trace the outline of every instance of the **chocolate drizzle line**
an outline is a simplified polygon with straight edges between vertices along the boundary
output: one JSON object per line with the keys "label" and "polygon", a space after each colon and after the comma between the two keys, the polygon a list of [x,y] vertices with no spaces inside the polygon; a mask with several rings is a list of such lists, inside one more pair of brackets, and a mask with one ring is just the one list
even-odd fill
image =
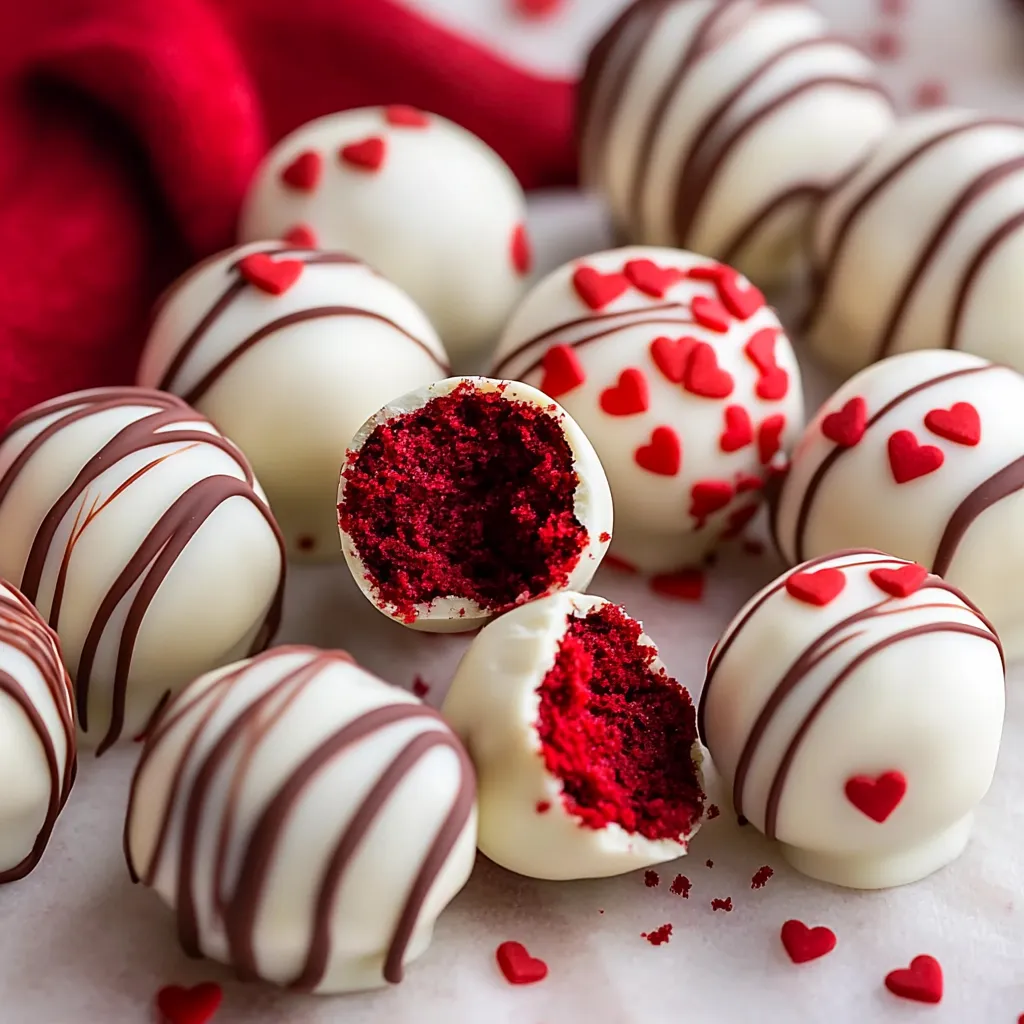
{"label": "chocolate drizzle line", "polygon": [[[194,878],[201,828],[212,783],[240,746],[243,752],[233,771],[227,809],[220,822],[214,870],[215,911],[222,919],[232,962],[241,978],[257,977],[256,930],[260,905],[288,819],[313,779],[348,749],[395,724],[415,719],[441,721],[439,714],[423,705],[395,704],[377,707],[352,720],[318,745],[294,769],[265,806],[247,839],[233,892],[225,893],[228,847],[243,775],[256,748],[289,705],[331,662],[352,660],[345,652],[326,652],[304,647],[289,647],[273,650],[224,674],[195,698],[186,691],[171,706],[146,747],[132,787],[125,831],[125,849],[132,877],[152,885],[169,846],[170,824],[178,799],[185,799],[177,876],[178,936],[189,955],[201,956],[195,903]],[[367,793],[342,832],[329,857],[319,887],[309,945],[303,967],[289,987],[306,992],[317,988],[325,974],[331,957],[331,916],[345,873],[393,793],[428,752],[440,746],[453,750],[460,762],[460,789],[419,869],[408,894],[386,954],[383,977],[392,984],[401,980],[403,958],[425,901],[470,818],[475,800],[475,777],[466,753],[451,733],[432,730],[418,734],[403,747]],[[132,861],[127,833],[137,792],[137,781],[153,751],[187,715],[197,713],[174,774],[150,864],[137,870]],[[232,687],[252,668],[282,654],[306,654],[309,659],[277,680],[230,723],[201,763],[186,793],[183,777],[186,764]]]}

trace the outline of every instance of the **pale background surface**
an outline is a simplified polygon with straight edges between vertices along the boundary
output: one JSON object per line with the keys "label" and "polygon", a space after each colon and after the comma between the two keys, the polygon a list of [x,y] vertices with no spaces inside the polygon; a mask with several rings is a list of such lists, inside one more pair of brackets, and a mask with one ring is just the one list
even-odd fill
{"label": "pale background surface", "polygon": [[[749,828],[740,830],[727,810],[698,834],[690,857],[659,869],[661,886],[646,889],[641,873],[599,882],[540,883],[510,875],[485,862],[440,921],[433,946],[398,989],[331,1000],[280,995],[265,986],[239,986],[217,965],[189,962],[176,948],[171,917],[153,893],[130,886],[120,849],[123,811],[135,749],[83,761],[79,781],[41,866],[28,880],[0,890],[0,1020],[5,1024],[123,1024],[152,1021],[151,999],[161,984],[215,979],[225,984],[225,1001],[216,1024],[372,1024],[571,1024],[769,1022],[1013,1024],[1024,1010],[1023,804],[1019,797],[1024,770],[1024,670],[1011,677],[1006,733],[996,783],[978,814],[974,841],[960,861],[925,882],[885,894],[852,894],[807,880],[788,870],[772,847]],[[919,84],[941,73],[955,102],[1024,114],[1024,26],[1001,0],[904,0],[904,17],[883,16],[884,0],[818,0],[839,28],[863,40],[877,28],[900,29],[905,53],[884,71],[895,92],[909,102]],[[368,668],[405,687],[417,673],[432,685],[428,700],[437,704],[467,640],[418,636],[384,620],[362,599],[341,565],[293,574],[283,640],[345,646]],[[602,569],[592,587],[644,620],[671,671],[693,689],[699,687],[707,651],[739,603],[779,568],[768,558],[735,553],[716,569],[700,606],[657,599],[639,581]],[[409,0],[542,70],[568,74],[576,68],[587,43],[622,0],[567,0],[566,11],[549,21],[523,22],[505,13],[506,0]],[[604,244],[599,212],[579,199],[542,197],[532,208],[543,267]],[[941,960],[947,991],[940,1007],[897,1001],[881,985],[886,973],[925,951]],[[789,916],[834,928],[840,944],[831,956],[800,968],[789,963],[778,940],[779,927]],[[527,989],[508,986],[494,967],[493,950],[506,938],[522,941],[551,967],[547,981]],[[672,941],[655,949],[639,936],[671,921]],[[688,901],[667,892],[678,871],[694,883]],[[777,872],[762,891],[751,891],[750,878],[765,863]],[[712,898],[732,896],[734,912],[711,912]]]}

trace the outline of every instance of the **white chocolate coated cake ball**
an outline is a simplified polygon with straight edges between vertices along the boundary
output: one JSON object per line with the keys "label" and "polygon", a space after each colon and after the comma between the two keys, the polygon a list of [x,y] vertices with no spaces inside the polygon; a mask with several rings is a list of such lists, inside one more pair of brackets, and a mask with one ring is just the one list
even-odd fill
{"label": "white chocolate coated cake ball", "polygon": [[189,271],[164,297],[142,357],[137,383],[175,393],[208,417],[245,452],[265,490],[293,557],[339,557],[336,514],[337,475],[348,445],[359,426],[389,398],[448,375],[447,356],[426,316],[401,290],[361,262],[345,254],[290,248],[278,243],[258,243],[229,250]]}
{"label": "white chocolate coated cake ball", "polygon": [[87,390],[39,404],[14,420],[0,439],[0,577],[15,582],[59,636],[68,669],[75,683],[79,730],[101,752],[120,737],[130,738],[144,729],[161,703],[198,674],[263,648],[277,629],[284,586],[285,558],[283,540],[244,455],[203,417],[175,396],[147,389],[124,387]]}
{"label": "white chocolate coated cake ball", "polygon": [[562,266],[536,285],[514,314],[500,342],[492,373],[532,383],[563,405],[591,440],[607,473],[615,503],[616,533],[612,553],[643,571],[665,572],[695,564],[722,538],[737,535],[757,509],[763,488],[804,425],[800,369],[780,322],[759,291],[729,266],[679,250],[645,247],[631,247],[598,253]]}
{"label": "white chocolate coated cake ball", "polygon": [[41,859],[57,819],[68,798],[76,774],[76,740],[72,686],[62,661],[58,639],[23,595],[9,585],[0,583],[0,779],[0,884],[20,879],[32,871]]}
{"label": "white chocolate coated cake ball", "polygon": [[522,292],[532,260],[525,225],[525,197],[513,174],[495,152],[474,135],[436,115],[400,106],[358,109],[319,118],[295,130],[271,151],[257,174],[243,209],[240,239],[248,241],[292,236],[310,239],[307,243],[354,254],[391,279],[423,308],[458,364],[479,356],[496,335]]}
{"label": "white chocolate coated cake ball", "polygon": [[1024,652],[1024,610],[1019,597],[1024,564],[1024,538],[1019,527],[1024,513],[1024,377],[1013,370],[962,352],[931,350],[900,354],[873,365],[846,382],[823,406],[795,448],[790,471],[773,506],[772,527],[778,548],[790,565],[848,547],[873,547],[921,563],[963,590],[994,623],[1011,659]]}
{"label": "white chocolate coated cake ball", "polygon": [[258,978],[297,990],[332,993],[377,987],[402,980],[404,966],[426,952],[437,916],[467,881],[475,858],[476,818],[474,773],[462,746],[436,712],[357,666],[346,653],[302,647],[281,647],[199,678],[165,709],[147,742],[133,781],[125,831],[125,848],[133,877],[154,888],[175,913],[183,949],[233,966],[242,979]]}
{"label": "white chocolate coated cake ball", "polygon": [[1004,715],[1004,665],[997,635],[964,594],[918,565],[872,551],[847,551],[807,562],[762,589],[736,616],[712,653],[699,709],[700,734],[717,768],[731,787],[735,811],[781,845],[786,860],[803,873],[834,884],[867,889],[890,887],[919,880],[959,856],[969,839],[973,808],[987,793],[996,764]]}
{"label": "white chocolate coated cake ball", "polygon": [[528,876],[550,879],[607,877],[683,856],[702,819],[704,794],[694,708],[686,689],[668,675],[649,636],[623,610],[600,597],[564,592],[526,603],[484,626],[462,659],[443,708],[444,715],[465,742],[479,774],[480,851],[502,866]]}
{"label": "white chocolate coated cake ball", "polygon": [[583,181],[607,198],[615,223],[628,241],[685,247],[732,263],[761,285],[772,286],[787,279],[801,253],[808,218],[823,195],[862,161],[893,123],[894,114],[872,63],[854,47],[830,34],[824,18],[801,0],[767,3],[756,0],[637,0],[619,18],[591,50],[578,101]]}
{"label": "white chocolate coated cake ball", "polygon": [[957,348],[1024,370],[1024,299],[1019,269],[1024,259],[1024,123],[962,110],[950,109],[915,116],[899,123],[867,163],[829,197],[820,210],[811,235],[816,301],[808,319],[810,346],[832,365],[847,375],[888,355],[921,348]]}

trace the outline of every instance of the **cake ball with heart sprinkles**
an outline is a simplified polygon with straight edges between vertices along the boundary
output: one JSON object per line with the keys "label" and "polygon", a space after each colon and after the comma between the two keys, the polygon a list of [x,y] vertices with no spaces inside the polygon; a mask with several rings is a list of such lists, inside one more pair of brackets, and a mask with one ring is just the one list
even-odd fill
{"label": "cake ball with heart sprinkles", "polygon": [[667,673],[653,642],[624,610],[600,597],[564,592],[526,603],[484,626],[462,659],[442,711],[464,741],[478,771],[480,816],[479,847],[485,855],[510,870],[538,878],[563,879],[610,876],[682,857],[703,816],[704,794],[694,709],[687,691]]}
{"label": "cake ball with heart sprinkles", "polygon": [[358,431],[341,472],[338,512],[344,555],[356,581],[367,598],[384,614],[412,628],[438,632],[471,630],[516,605],[554,591],[586,588],[611,541],[612,499],[602,466],[590,442],[570,416],[546,395],[525,384],[479,377],[454,377],[404,395],[380,410]]}
{"label": "cake ball with heart sprinkles", "polygon": [[349,442],[363,421],[394,395],[448,376],[447,355],[426,316],[401,290],[357,259],[343,254],[288,247],[280,243],[257,243],[224,252],[187,273],[164,297],[141,360],[137,382],[176,393],[206,415],[243,449],[264,487],[293,557],[339,557],[336,517],[337,475]]}
{"label": "cake ball with heart sprinkles", "polygon": [[474,362],[497,334],[522,291],[533,260],[525,223],[525,197],[515,177],[496,153],[474,135],[443,118],[403,105],[352,110],[319,118],[295,130],[270,152],[257,174],[244,206],[241,227],[242,241],[287,237],[303,244],[349,252],[365,260],[407,292],[426,311],[456,363]]}
{"label": "cake ball with heart sprinkles", "polygon": [[922,878],[958,857],[969,839],[973,809],[988,791],[996,764],[1004,715],[1005,670],[999,640],[990,623],[962,592],[919,565],[870,550],[849,550],[809,561],[774,581],[751,599],[730,624],[711,654],[699,708],[700,735],[731,792],[735,811],[781,845],[784,857],[800,871],[833,884],[868,889],[896,886]]}
{"label": "cake ball with heart sprinkles", "polygon": [[186,953],[230,964],[244,980],[258,978],[299,991],[337,993],[401,982],[405,966],[427,951],[436,918],[467,881],[475,858],[476,814],[474,770],[462,746],[436,711],[358,667],[346,653],[303,647],[279,647],[193,681],[165,710],[147,741],[133,779],[125,829],[125,850],[133,878],[155,889],[176,914],[179,939]]}
{"label": "cake ball with heart sprinkles", "polygon": [[525,381],[560,401],[592,441],[608,475],[614,499],[617,528],[613,553],[619,560],[643,571],[667,572],[695,564],[721,539],[737,535],[757,510],[763,485],[781,466],[804,421],[799,367],[779,320],[753,285],[727,265],[679,250],[633,247],[598,253],[562,266],[534,287],[512,317],[497,350],[493,374]]}
{"label": "cake ball with heart sprinkles", "polygon": [[244,454],[206,419],[172,394],[124,386],[83,391],[42,403],[13,420],[0,440],[0,576],[15,583],[59,636],[76,695],[79,729],[100,753],[122,736],[132,737],[144,730],[163,702],[198,674],[263,648],[277,630],[283,596],[285,552],[280,532]]}
{"label": "cake ball with heart sprinkles", "polygon": [[617,19],[591,51],[578,97],[582,181],[606,198],[617,226],[629,241],[686,247],[733,263],[765,287],[784,281],[800,258],[808,219],[825,193],[861,163],[894,122],[894,113],[873,65],[862,53],[830,32],[825,19],[802,0],[637,0]]}
{"label": "cake ball with heart sprinkles", "polygon": [[773,506],[772,527],[778,548],[791,565],[847,547],[877,547],[926,566],[965,591],[994,623],[1011,658],[1024,652],[1024,608],[1018,596],[1024,568],[1024,542],[1019,525],[1024,517],[1024,376],[965,352],[924,350],[891,357],[873,365],[852,378],[825,403],[795,448],[790,471]]}

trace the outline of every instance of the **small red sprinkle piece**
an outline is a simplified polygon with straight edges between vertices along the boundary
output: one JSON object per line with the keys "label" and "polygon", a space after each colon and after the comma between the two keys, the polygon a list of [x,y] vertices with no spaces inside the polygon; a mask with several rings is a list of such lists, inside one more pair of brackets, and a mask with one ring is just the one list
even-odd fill
{"label": "small red sprinkle piece", "polygon": [[826,568],[811,572],[806,571],[795,573],[786,579],[786,589],[788,594],[799,601],[819,607],[825,607],[843,591],[846,583],[845,574],[839,568]]}
{"label": "small red sprinkle piece", "polygon": [[901,56],[904,50],[904,39],[897,33],[890,30],[879,30],[871,34],[867,40],[867,51],[876,59],[882,61],[895,61]]}
{"label": "small red sprinkle piece", "polygon": [[716,898],[711,900],[711,907],[713,911],[721,910],[726,912],[730,912],[734,909],[731,897],[727,897],[723,899]]}
{"label": "small red sprinkle piece", "polygon": [[535,810],[537,814],[546,814],[551,808],[551,803],[548,801],[538,801],[535,806]]}
{"label": "small red sprinkle piece", "polygon": [[843,447],[852,447],[858,444],[862,438],[867,424],[867,405],[864,397],[856,396],[844,404],[842,408],[824,417],[821,423],[822,433],[826,438]]}
{"label": "small red sprinkle piece", "polygon": [[223,993],[220,985],[214,982],[205,982],[190,988],[174,985],[165,986],[158,991],[156,997],[156,1007],[162,1024],[205,1024],[213,1018],[220,1006],[223,998]]}
{"label": "small red sprinkle piece", "polygon": [[876,776],[861,775],[852,777],[846,781],[844,791],[848,801],[862,813],[877,823],[884,823],[900,804],[906,793],[908,785],[905,775],[898,771],[888,771]]}
{"label": "small red sprinkle piece", "polygon": [[652,591],[663,596],[690,602],[698,602],[702,599],[705,585],[705,575],[700,569],[688,569],[665,574],[657,574],[651,578],[650,584]]}
{"label": "small red sprinkle piece", "polygon": [[694,319],[700,326],[717,333],[726,333],[730,326],[730,319],[728,311],[718,300],[703,296],[696,296],[693,301],[691,307]]}
{"label": "small red sprinkle piece", "polygon": [[500,944],[496,952],[496,957],[499,967],[508,982],[515,985],[536,983],[544,979],[548,973],[548,966],[543,960],[531,956],[523,944],[513,941],[507,941]]}
{"label": "small red sprinkle piece", "polygon": [[591,310],[598,311],[604,308],[625,293],[629,287],[629,280],[621,273],[603,273],[590,266],[581,266],[576,268],[572,276],[572,285],[578,296]]}
{"label": "small red sprinkle piece", "polygon": [[671,427],[660,426],[653,429],[650,442],[635,449],[634,458],[638,466],[653,474],[672,477],[679,473],[682,465],[682,445],[678,435]]}
{"label": "small red sprinkle piece", "polygon": [[634,575],[639,572],[636,566],[624,559],[610,552],[602,559],[602,566],[607,566],[617,571]]}
{"label": "small red sprinkle piece", "polygon": [[780,413],[766,418],[761,424],[758,431],[758,449],[760,461],[764,465],[768,465],[781,448],[781,440],[786,424],[786,417]]}
{"label": "small red sprinkle piece", "polygon": [[384,116],[387,123],[395,127],[401,127],[417,129],[429,128],[431,122],[429,116],[422,111],[414,107],[406,105],[390,105],[384,109]]}
{"label": "small red sprinkle piece", "polygon": [[629,260],[625,265],[623,272],[630,282],[640,291],[654,298],[664,298],[669,288],[683,279],[684,275],[680,269],[668,267],[664,268],[647,259]]}
{"label": "small red sprinkle piece", "polygon": [[885,987],[895,995],[910,1000],[927,1003],[936,1004],[941,1001],[943,993],[943,976],[941,966],[936,959],[928,955],[919,955],[912,960],[909,968],[898,969],[891,972],[885,978]]}
{"label": "small red sprinkle piece", "polygon": [[430,686],[418,673],[414,678],[412,685],[412,692],[417,696],[422,698],[426,696],[430,689]]}
{"label": "small red sprinkle piece", "polygon": [[649,888],[657,887],[660,883],[660,876],[656,871],[648,870],[644,874],[644,885]]}
{"label": "small red sprinkle piece", "polygon": [[371,173],[375,173],[383,167],[388,149],[385,140],[377,135],[362,140],[344,145],[339,152],[339,157],[345,163],[354,168]]}
{"label": "small red sprinkle piece", "polygon": [[665,337],[658,337],[651,342],[650,349],[651,357],[657,368],[670,383],[681,383],[684,379],[687,360],[691,348],[695,343],[694,339],[687,337],[672,339]]}
{"label": "small red sprinkle piece", "polygon": [[837,942],[835,933],[829,928],[822,926],[810,928],[800,921],[793,919],[785,922],[782,927],[780,936],[784,947],[791,960],[798,964],[815,960],[833,951]]}
{"label": "small red sprinkle piece", "polygon": [[533,260],[532,247],[524,224],[519,224],[514,228],[511,240],[511,258],[513,267],[520,276],[528,275],[532,268]]}
{"label": "small red sprinkle piece", "polygon": [[548,349],[542,360],[544,375],[539,387],[542,392],[553,398],[558,398],[584,383],[586,379],[586,373],[574,349],[567,345],[561,344]]}
{"label": "small red sprinkle piece", "polygon": [[893,478],[897,484],[904,484],[930,474],[943,466],[945,456],[940,448],[930,445],[922,445],[911,430],[900,430],[893,433],[888,440],[888,456]]}
{"label": "small red sprinkle piece", "polygon": [[652,945],[657,946],[669,942],[673,929],[671,923],[667,923],[649,933],[641,933],[641,937],[645,939]]}
{"label": "small red sprinkle piece", "polygon": [[670,885],[670,892],[682,898],[689,898],[692,885],[689,879],[685,876],[681,874],[677,874]]}
{"label": "small red sprinkle piece", "polygon": [[275,260],[265,253],[252,253],[239,261],[238,268],[243,279],[261,291],[274,296],[283,295],[297,282],[304,270],[303,261],[288,259]]}
{"label": "small red sprinkle piece", "polygon": [[293,191],[310,192],[314,191],[319,183],[322,174],[323,160],[320,154],[312,149],[301,153],[281,171],[281,182]]}
{"label": "small red sprinkle piece", "polygon": [[703,342],[697,342],[690,348],[684,378],[684,386],[687,391],[698,396],[714,399],[722,399],[727,397],[734,391],[734,377],[727,371],[719,367],[716,351],[711,345]]}
{"label": "small red sprinkle piece", "polygon": [[881,590],[891,596],[903,598],[910,596],[919,590],[930,574],[928,568],[915,564],[908,564],[895,569],[880,568],[870,571],[870,578]]}
{"label": "small red sprinkle piece", "polygon": [[723,480],[703,480],[694,484],[691,490],[691,505],[688,513],[700,522],[707,518],[711,514],[727,506],[734,497],[734,488],[731,482]]}
{"label": "small red sprinkle piece", "polygon": [[921,82],[914,89],[911,102],[914,109],[930,109],[946,105],[949,101],[949,93],[947,85],[942,81],[935,79],[929,79]]}
{"label": "small red sprinkle piece", "polygon": [[564,4],[564,0],[512,0],[512,6],[515,13],[524,18],[531,19],[540,19],[552,16],[559,11]]}
{"label": "small red sprinkle piece", "polygon": [[705,866],[710,869],[713,868],[714,864],[713,860],[709,859],[707,859],[705,863]]}
{"label": "small red sprinkle piece", "polygon": [[980,443],[981,437],[981,422],[979,414],[975,406],[967,402],[956,402],[948,409],[933,409],[926,414],[924,421],[926,428],[938,436],[957,444],[972,447]]}
{"label": "small red sprinkle piece", "polygon": [[730,453],[739,450],[753,442],[754,434],[751,418],[746,409],[740,405],[730,405],[724,409],[725,429],[719,439],[719,446],[723,452]]}
{"label": "small red sprinkle piece", "polygon": [[774,870],[769,865],[764,865],[756,871],[751,880],[751,889],[756,890],[763,888],[774,874]]}
{"label": "small red sprinkle piece", "polygon": [[624,416],[635,415],[646,411],[650,404],[648,383],[642,371],[636,368],[630,367],[621,371],[617,382],[602,391],[599,399],[601,410],[612,416]]}
{"label": "small red sprinkle piece", "polygon": [[296,248],[311,249],[317,248],[318,241],[314,231],[307,224],[297,224],[286,231],[282,237],[283,241]]}

